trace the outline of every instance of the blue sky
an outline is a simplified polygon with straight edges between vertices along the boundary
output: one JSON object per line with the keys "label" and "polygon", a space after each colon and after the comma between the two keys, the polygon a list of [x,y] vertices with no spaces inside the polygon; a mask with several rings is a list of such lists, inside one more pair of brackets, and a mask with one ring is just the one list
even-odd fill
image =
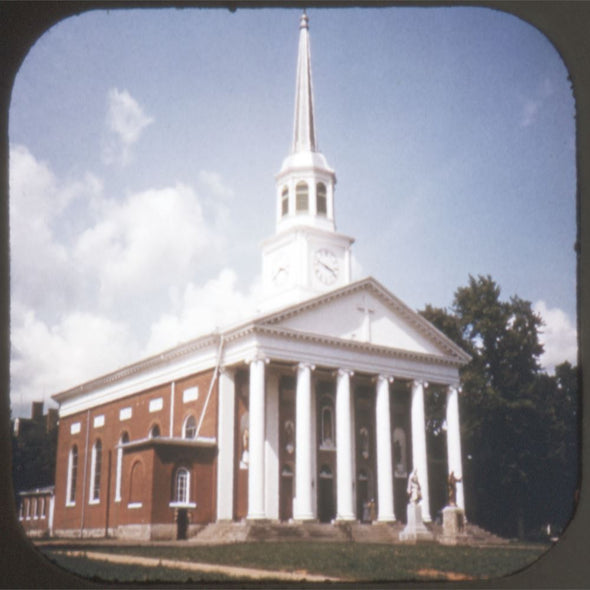
{"label": "blue sky", "polygon": [[[9,135],[11,150],[12,394],[15,413],[27,413],[30,400],[39,399],[208,330],[253,309],[261,267],[259,243],[274,232],[274,178],[291,143],[299,10],[181,10],[92,11],[59,23],[35,43],[18,73],[12,96]],[[575,141],[574,100],[565,65],[543,34],[518,18],[482,7],[309,10],[318,145],[337,174],[335,202],[337,230],[355,237],[354,253],[358,278],[371,274],[415,310],[425,305],[450,306],[455,289],[468,283],[468,275],[489,274],[500,284],[504,298],[514,294],[531,301],[546,321],[544,367],[575,358]]]}

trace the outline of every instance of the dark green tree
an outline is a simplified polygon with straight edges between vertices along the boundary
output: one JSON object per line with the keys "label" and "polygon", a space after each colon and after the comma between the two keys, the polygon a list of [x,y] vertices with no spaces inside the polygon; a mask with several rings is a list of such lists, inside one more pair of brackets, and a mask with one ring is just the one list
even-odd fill
{"label": "dark green tree", "polygon": [[[489,276],[469,277],[469,285],[456,291],[451,310],[427,307],[420,313],[473,357],[461,371],[463,392],[460,399],[465,489],[469,519],[492,531],[508,536],[524,536],[525,532],[539,530],[542,525],[551,522],[559,528],[567,519],[568,508],[562,508],[571,499],[577,478],[575,462],[576,451],[576,416],[577,382],[571,367],[561,366],[553,377],[541,372],[539,358],[543,351],[538,335],[543,322],[533,311],[530,303],[515,296],[506,301],[500,300],[500,287]],[[559,478],[562,494],[557,495],[555,483]],[[434,433],[429,433],[430,440],[435,440]]]}

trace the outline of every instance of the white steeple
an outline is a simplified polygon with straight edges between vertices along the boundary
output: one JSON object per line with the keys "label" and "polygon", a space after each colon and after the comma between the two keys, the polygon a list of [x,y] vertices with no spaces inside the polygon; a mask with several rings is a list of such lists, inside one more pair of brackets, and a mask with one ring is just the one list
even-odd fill
{"label": "white steeple", "polygon": [[335,230],[333,201],[334,187],[336,180],[334,172],[329,166],[325,158],[317,149],[315,125],[309,30],[309,19],[304,11],[300,21],[300,26],[296,82],[293,141],[291,152],[284,161],[277,177],[277,232],[296,225],[307,225],[324,229]]}
{"label": "white steeple", "polygon": [[293,140],[290,153],[285,159],[276,178],[276,234],[263,243],[263,281],[267,298],[262,307],[273,307],[296,302],[346,284],[350,282],[350,247],[354,239],[336,232],[334,218],[334,186],[337,178],[323,155],[318,150],[315,126],[309,30],[309,21],[305,11],[300,19],[293,134]]}
{"label": "white steeple", "polygon": [[297,70],[293,143],[292,152],[316,152],[316,142],[313,107],[313,99],[310,52],[308,18],[305,11],[300,20],[300,33]]}

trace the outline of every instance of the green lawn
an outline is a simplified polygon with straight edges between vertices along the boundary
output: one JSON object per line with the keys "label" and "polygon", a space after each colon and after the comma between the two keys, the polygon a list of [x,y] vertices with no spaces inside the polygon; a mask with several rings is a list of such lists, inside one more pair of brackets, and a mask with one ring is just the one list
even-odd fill
{"label": "green lawn", "polygon": [[165,568],[144,568],[134,565],[113,564],[76,557],[69,557],[53,554],[53,550],[78,549],[200,562],[286,571],[300,570],[358,581],[391,581],[395,580],[461,578],[471,579],[500,577],[517,571],[534,562],[549,547],[542,545],[535,547],[450,547],[433,544],[404,545],[323,543],[249,543],[220,546],[164,546],[96,545],[75,543],[42,547],[43,551],[61,566],[86,577],[96,576],[105,580],[145,581],[228,580],[221,574],[201,574]]}

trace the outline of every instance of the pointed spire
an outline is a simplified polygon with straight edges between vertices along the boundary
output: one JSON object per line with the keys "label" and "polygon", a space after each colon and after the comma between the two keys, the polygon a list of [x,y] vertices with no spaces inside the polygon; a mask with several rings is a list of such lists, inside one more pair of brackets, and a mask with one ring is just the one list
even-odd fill
{"label": "pointed spire", "polygon": [[294,133],[292,153],[303,151],[316,152],[316,146],[315,127],[314,123],[311,66],[308,18],[304,10],[300,20],[300,32],[297,70],[294,127]]}

